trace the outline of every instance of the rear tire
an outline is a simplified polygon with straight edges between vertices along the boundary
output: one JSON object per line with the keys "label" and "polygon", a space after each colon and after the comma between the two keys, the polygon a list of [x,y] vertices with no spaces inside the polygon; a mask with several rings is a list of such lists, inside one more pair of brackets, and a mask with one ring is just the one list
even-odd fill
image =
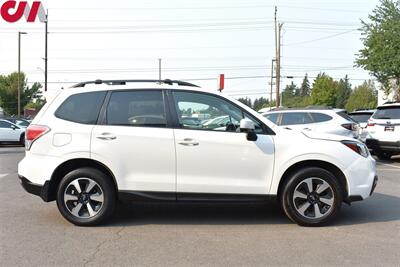
{"label": "rear tire", "polygon": [[58,187],[57,194],[57,205],[60,212],[66,220],[74,224],[80,226],[92,226],[101,224],[113,214],[116,203],[116,194],[114,185],[110,178],[103,173],[96,169],[85,167],[70,172],[63,178]]}
{"label": "rear tire", "polygon": [[375,153],[378,158],[378,159],[383,160],[390,160],[392,156],[393,155],[389,152],[378,151],[380,152],[375,152]]}
{"label": "rear tire", "polygon": [[20,141],[19,142],[21,146],[25,146],[25,135],[23,132],[20,137]]}
{"label": "rear tire", "polygon": [[334,219],[340,210],[343,198],[343,189],[335,176],[327,170],[315,167],[308,167],[299,170],[291,174],[289,178],[284,185],[280,198],[283,209],[286,215],[293,221],[302,226],[319,226],[326,225]]}

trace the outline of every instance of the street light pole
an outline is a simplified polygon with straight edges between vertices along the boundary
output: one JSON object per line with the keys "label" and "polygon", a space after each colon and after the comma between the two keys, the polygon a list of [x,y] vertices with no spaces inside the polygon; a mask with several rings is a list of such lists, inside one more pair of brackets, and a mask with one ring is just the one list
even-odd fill
{"label": "street light pole", "polygon": [[48,84],[47,79],[48,81],[48,10],[45,17],[45,59],[44,57],[45,65],[45,69],[44,73],[45,77],[45,81],[44,88],[45,92],[47,92],[47,88]]}
{"label": "street light pole", "polygon": [[21,65],[21,35],[24,34],[28,34],[25,32],[18,32],[18,72],[17,83],[18,89],[17,87],[18,97],[17,101],[18,107],[18,119],[21,115],[21,92],[20,83]]}

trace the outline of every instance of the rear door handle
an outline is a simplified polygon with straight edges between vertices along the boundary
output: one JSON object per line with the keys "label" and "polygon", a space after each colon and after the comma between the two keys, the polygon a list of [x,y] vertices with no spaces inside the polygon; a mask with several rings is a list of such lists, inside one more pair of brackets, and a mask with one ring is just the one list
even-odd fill
{"label": "rear door handle", "polygon": [[199,144],[200,143],[194,140],[189,138],[186,138],[182,141],[177,142],[181,145],[186,146],[198,146]]}
{"label": "rear door handle", "polygon": [[118,138],[110,133],[103,133],[100,135],[95,137],[97,138],[97,139],[109,141],[110,140],[116,140],[114,139]]}

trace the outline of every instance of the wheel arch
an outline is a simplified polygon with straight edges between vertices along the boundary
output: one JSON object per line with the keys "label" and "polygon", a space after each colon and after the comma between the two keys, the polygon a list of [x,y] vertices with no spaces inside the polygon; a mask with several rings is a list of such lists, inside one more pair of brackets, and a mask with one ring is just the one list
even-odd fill
{"label": "wheel arch", "polygon": [[91,167],[95,169],[99,170],[111,178],[116,191],[118,193],[118,185],[114,175],[110,169],[100,162],[92,159],[84,158],[74,159],[68,160],[59,165],[54,171],[51,177],[48,187],[47,197],[47,201],[54,201],[56,198],[57,188],[63,177],[68,173],[79,168],[86,167]]}
{"label": "wheel arch", "polygon": [[285,184],[292,174],[297,171],[309,167],[316,167],[324,169],[332,173],[336,177],[337,177],[343,191],[344,201],[348,203],[348,186],[345,174],[335,165],[329,162],[320,160],[305,160],[296,163],[292,165],[285,171],[280,180],[277,193],[279,199]]}

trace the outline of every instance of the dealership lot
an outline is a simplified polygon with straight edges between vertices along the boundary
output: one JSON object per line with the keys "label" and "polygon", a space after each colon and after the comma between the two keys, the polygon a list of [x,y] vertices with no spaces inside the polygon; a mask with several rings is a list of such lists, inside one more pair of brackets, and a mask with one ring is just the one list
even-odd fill
{"label": "dealership lot", "polygon": [[121,206],[112,221],[106,226],[87,228],[77,227],[70,224],[61,217],[54,202],[45,203],[39,198],[24,192],[17,179],[17,163],[25,155],[22,147],[0,147],[0,266],[28,265],[32,266],[115,265],[161,266],[172,265],[178,266],[203,265],[212,266],[216,265],[253,266],[278,265],[308,265],[363,266],[367,265],[400,266],[400,157],[395,157],[392,161],[378,162],[378,172],[380,179],[375,194],[365,201],[343,206],[340,216],[332,226],[317,228],[303,228],[287,220],[277,204],[273,202],[266,204],[135,204]]}

